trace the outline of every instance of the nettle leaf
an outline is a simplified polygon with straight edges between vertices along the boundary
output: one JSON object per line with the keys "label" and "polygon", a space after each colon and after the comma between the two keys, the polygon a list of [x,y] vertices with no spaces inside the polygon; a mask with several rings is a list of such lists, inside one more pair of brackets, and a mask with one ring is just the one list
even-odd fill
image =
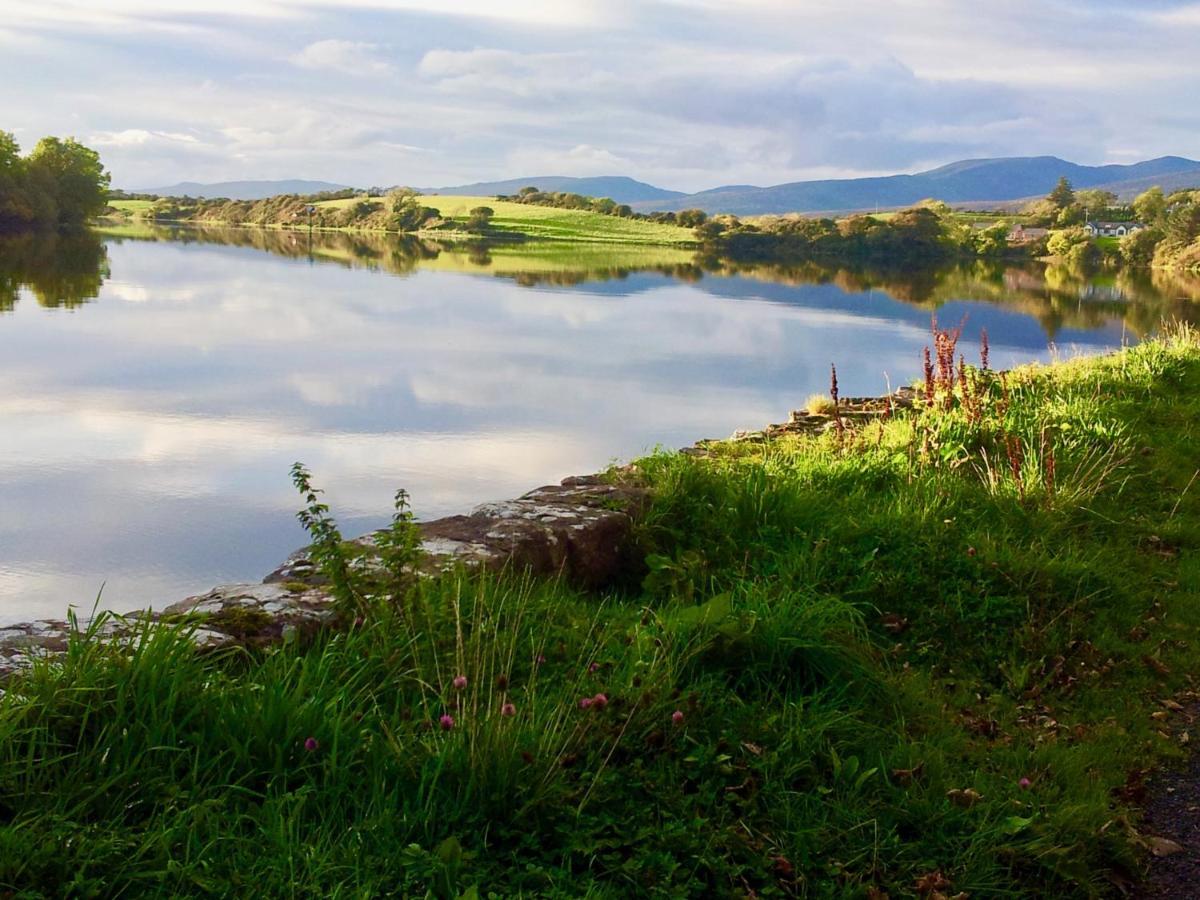
{"label": "nettle leaf", "polygon": [[664,615],[664,621],[669,627],[687,629],[693,629],[706,626],[716,626],[733,615],[732,594],[722,593],[697,606],[690,606],[671,610]]}
{"label": "nettle leaf", "polygon": [[1027,817],[1013,816],[1009,816],[1004,820],[1003,827],[1004,832],[1009,835],[1016,835],[1023,831],[1030,826],[1036,817],[1034,816]]}

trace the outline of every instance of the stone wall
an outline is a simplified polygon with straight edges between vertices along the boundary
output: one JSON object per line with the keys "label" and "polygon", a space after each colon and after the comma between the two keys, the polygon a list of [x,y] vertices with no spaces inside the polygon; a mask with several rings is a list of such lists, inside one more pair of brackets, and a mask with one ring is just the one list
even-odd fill
{"label": "stone wall", "polygon": [[[598,476],[566,478],[560,485],[545,486],[510,501],[480,505],[470,513],[419,524],[422,553],[419,568],[423,574],[434,574],[459,565],[472,569],[495,570],[508,566],[541,575],[562,575],[585,587],[598,587],[612,582],[631,568],[633,527],[645,507],[646,491],[629,482],[611,482]],[[222,585],[159,610],[107,617],[95,632],[99,640],[120,642],[145,622],[187,619],[197,624],[190,634],[198,649],[213,649],[236,643],[268,643],[280,640],[291,631],[310,633],[333,622],[335,605],[306,549],[295,552],[260,583]],[[35,658],[64,653],[72,628],[66,620],[39,620],[0,628],[0,678],[28,667]],[[366,551],[355,564],[372,565],[373,534],[355,539]]]}
{"label": "stone wall", "polygon": [[[541,487],[514,500],[480,505],[470,513],[419,524],[422,555],[418,566],[421,574],[434,575],[459,565],[472,569],[499,570],[506,566],[540,575],[562,575],[586,588],[598,588],[636,572],[639,563],[634,554],[633,529],[647,506],[647,494],[626,469],[625,478],[610,479],[595,475],[570,477],[558,485]],[[226,584],[156,611],[138,611],[106,618],[95,633],[99,640],[120,642],[146,621],[188,620],[196,625],[190,634],[198,649],[213,649],[237,643],[261,644],[281,641],[290,631],[309,634],[334,620],[334,603],[306,549],[298,550],[259,583]],[[39,620],[0,628],[0,679],[26,668],[36,658],[64,653],[72,628],[66,620]],[[890,397],[842,399],[838,408],[846,428],[913,405],[915,393],[906,387]],[[789,434],[820,433],[834,426],[832,414],[793,411],[788,422],[752,432],[735,432],[730,441],[763,441]],[[369,568],[375,559],[373,533],[355,539],[366,550],[354,563]],[[704,454],[713,441],[702,441],[682,452]]]}

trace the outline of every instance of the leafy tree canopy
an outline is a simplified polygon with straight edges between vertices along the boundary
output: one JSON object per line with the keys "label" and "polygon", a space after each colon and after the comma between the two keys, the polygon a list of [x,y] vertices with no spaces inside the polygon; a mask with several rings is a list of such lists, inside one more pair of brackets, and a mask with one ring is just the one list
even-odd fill
{"label": "leafy tree canopy", "polygon": [[0,228],[12,229],[81,226],[107,207],[110,177],[96,152],[73,139],[43,138],[28,156],[21,158],[19,147],[12,134],[0,130]]}
{"label": "leafy tree canopy", "polygon": [[1162,187],[1154,186],[1141,194],[1133,201],[1133,208],[1136,216],[1141,221],[1153,224],[1162,220],[1166,215],[1167,204]]}

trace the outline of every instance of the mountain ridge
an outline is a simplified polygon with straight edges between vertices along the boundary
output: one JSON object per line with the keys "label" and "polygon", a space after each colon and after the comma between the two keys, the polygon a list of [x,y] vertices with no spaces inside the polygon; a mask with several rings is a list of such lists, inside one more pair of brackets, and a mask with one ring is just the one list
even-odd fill
{"label": "mountain ridge", "polygon": [[348,185],[313,180],[295,179],[277,180],[247,180],[206,183],[186,181],[162,187],[132,189],[129,193],[150,194],[168,197],[180,197],[185,196],[212,199],[222,198],[242,200],[255,200],[283,194],[310,194],[347,189]]}
{"label": "mountain ridge", "polygon": [[1166,156],[1127,165],[1086,166],[1051,156],[964,159],[920,173],[850,179],[830,179],[794,182],[764,187],[722,186],[652,206],[640,203],[633,205],[640,211],[698,208],[710,213],[720,212],[745,215],[897,208],[933,198],[950,203],[1006,202],[1047,194],[1061,177],[1067,177],[1076,188],[1111,189],[1125,200],[1155,183],[1170,180],[1171,188],[1200,183],[1200,161],[1174,156]]}
{"label": "mountain ridge", "polygon": [[533,186],[544,192],[569,192],[595,197],[607,197],[618,203],[651,203],[661,200],[671,200],[689,196],[685,193],[658,187],[626,176],[602,176],[584,177],[562,176],[534,176],[436,188],[420,188],[421,193],[460,196],[494,196],[500,194],[515,194],[525,187]]}
{"label": "mountain ridge", "polygon": [[[422,193],[461,196],[491,196],[517,193],[522,187],[533,186],[548,192],[561,191],[608,198],[643,212],[698,208],[707,212],[752,215],[819,212],[826,213],[901,208],[930,197],[957,205],[1007,204],[1047,194],[1061,177],[1067,177],[1075,187],[1110,190],[1126,201],[1156,183],[1168,191],[1200,185],[1200,161],[1178,156],[1165,156],[1126,165],[1085,166],[1053,156],[969,158],[918,173],[846,179],[822,179],[771,185],[724,185],[693,193],[669,190],[625,176],[534,176],[435,188],[418,188]],[[306,194],[345,189],[345,184],[294,179],[277,181],[236,181],[208,184],[184,182],[168,187],[137,191],[168,196],[227,197],[234,199],[257,199],[282,193]]]}

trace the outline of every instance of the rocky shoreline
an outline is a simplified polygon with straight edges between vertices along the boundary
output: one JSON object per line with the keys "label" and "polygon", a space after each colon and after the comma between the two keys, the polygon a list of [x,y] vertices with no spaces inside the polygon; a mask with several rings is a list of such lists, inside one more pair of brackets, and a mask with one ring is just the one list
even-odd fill
{"label": "rocky shoreline", "polygon": [[[629,477],[571,476],[556,485],[543,486],[512,500],[480,505],[469,513],[420,523],[421,545],[420,572],[431,575],[459,566],[492,572],[508,567],[544,576],[561,576],[590,589],[613,583],[635,566],[633,532],[647,505],[648,495],[627,470]],[[334,622],[334,603],[305,547],[293,554],[260,582],[222,585],[159,610],[141,610],[107,616],[94,629],[95,639],[117,643],[137,633],[146,621],[190,621],[196,626],[189,633],[198,650],[211,650],[240,643],[267,644],[278,642],[293,633],[310,634]],[[73,625],[64,619],[46,619],[0,627],[0,680],[30,667],[35,660],[65,653]],[[763,441],[789,434],[819,433],[835,426],[834,414],[794,410],[785,424],[771,425],[760,431],[736,431],[728,441]],[[915,393],[904,387],[891,396],[842,399],[837,412],[848,426],[886,415],[895,408],[912,406]],[[366,550],[359,565],[372,565],[373,533],[354,539]],[[715,442],[708,439],[683,450],[699,455]]]}

